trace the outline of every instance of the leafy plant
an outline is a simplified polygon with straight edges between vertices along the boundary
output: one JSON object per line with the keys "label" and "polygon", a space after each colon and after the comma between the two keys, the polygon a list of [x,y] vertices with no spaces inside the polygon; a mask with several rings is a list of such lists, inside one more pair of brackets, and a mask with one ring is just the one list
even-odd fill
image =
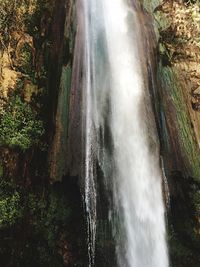
{"label": "leafy plant", "polygon": [[17,147],[23,150],[30,148],[34,144],[38,142],[40,137],[44,134],[44,130],[42,121],[37,119],[35,112],[31,109],[30,105],[23,102],[19,96],[14,96],[11,100],[0,119],[0,143],[12,147]]}
{"label": "leafy plant", "polygon": [[28,205],[29,209],[31,212],[33,217],[37,222],[35,225],[35,230],[39,233],[41,233],[48,244],[49,247],[51,248],[55,247],[55,243],[57,238],[59,227],[57,226],[65,226],[71,214],[71,210],[67,202],[65,197],[60,197],[56,192],[52,191],[50,191],[49,195],[44,198],[37,199],[39,198],[34,194],[29,194],[29,198]]}
{"label": "leafy plant", "polygon": [[23,216],[23,209],[21,205],[21,199],[20,194],[16,189],[14,190],[11,185],[5,182],[6,181],[1,181],[0,184],[0,228],[11,226],[19,219]]}
{"label": "leafy plant", "polygon": [[[11,1],[7,0],[0,0],[0,45],[4,47],[3,48],[7,47],[8,44],[10,40],[11,35],[10,37],[11,32],[12,32],[18,28],[22,27],[22,19],[19,15],[19,7],[21,7],[23,5],[27,6],[26,1],[24,0],[20,1],[14,0]],[[16,22],[17,20],[17,24]]]}
{"label": "leafy plant", "polygon": [[3,167],[1,161],[0,164],[0,179],[3,175]]}
{"label": "leafy plant", "polygon": [[32,61],[33,61],[32,56],[32,50],[29,44],[25,44],[21,50],[20,57],[20,66],[21,64],[20,70],[24,73],[30,75],[28,74],[32,74],[33,70]]}

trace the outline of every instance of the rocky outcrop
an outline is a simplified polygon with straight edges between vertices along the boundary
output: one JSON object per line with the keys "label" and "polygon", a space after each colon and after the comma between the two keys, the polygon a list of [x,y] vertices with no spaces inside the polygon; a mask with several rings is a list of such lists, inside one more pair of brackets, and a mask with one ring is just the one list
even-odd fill
{"label": "rocky outcrop", "polygon": [[[56,26],[57,28],[54,33],[55,43],[56,47],[53,47],[52,64],[50,72],[50,86],[52,93],[51,99],[53,100],[54,106],[54,117],[53,121],[54,121],[53,129],[54,133],[52,137],[49,159],[50,167],[50,177],[51,181],[62,180],[62,177],[67,174],[68,144],[68,131],[70,118],[69,117],[69,105],[71,89],[72,70],[72,66],[74,45],[76,25],[75,20],[75,5],[74,1],[68,1],[67,4],[64,9],[59,7],[57,12],[57,16],[55,16]],[[63,1],[63,5],[65,5],[67,1]],[[59,88],[56,93],[55,88]],[[59,44],[57,41],[59,35]],[[56,97],[57,101],[54,101]],[[62,14],[61,16],[60,11]]]}

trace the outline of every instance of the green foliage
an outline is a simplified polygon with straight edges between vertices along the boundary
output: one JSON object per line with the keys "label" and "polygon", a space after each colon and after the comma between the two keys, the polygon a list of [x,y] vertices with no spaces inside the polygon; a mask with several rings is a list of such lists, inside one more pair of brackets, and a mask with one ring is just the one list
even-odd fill
{"label": "green foliage", "polygon": [[23,150],[30,148],[34,144],[38,142],[40,137],[44,134],[44,130],[42,121],[38,120],[36,117],[36,115],[29,105],[25,103],[23,103],[19,96],[14,96],[11,100],[0,119],[0,143],[12,147],[17,147]]}
{"label": "green foliage", "polygon": [[20,57],[20,62],[19,62],[21,66],[20,69],[20,71],[26,74],[31,75],[33,71],[32,60],[33,62],[32,53],[32,49],[29,44],[26,43],[21,50]]}
{"label": "green foliage", "polygon": [[21,213],[19,209],[19,207],[20,197],[18,192],[15,192],[13,195],[6,198],[0,200],[0,227],[5,226],[11,225],[15,223],[16,219],[17,218],[21,217]]}
{"label": "green foliage", "polygon": [[[0,0],[0,35],[1,47],[6,42],[8,38],[7,33],[8,35],[8,31],[12,24],[11,19],[12,19],[13,7],[9,0]],[[2,34],[3,36],[5,38],[2,38]]]}
{"label": "green foliage", "polygon": [[3,167],[0,161],[0,178],[2,178],[3,174]]}
{"label": "green foliage", "polygon": [[49,11],[53,8],[52,3],[48,0],[42,0],[44,1],[39,0],[35,0],[36,8],[34,14],[31,16],[27,16],[25,21],[27,28],[27,30],[29,34],[34,36],[36,39],[39,38],[39,30],[41,26],[40,22],[42,17],[45,13]]}
{"label": "green foliage", "polygon": [[192,195],[193,201],[195,208],[195,212],[197,217],[199,217],[200,215],[200,189],[196,189],[193,193]]}
{"label": "green foliage", "polygon": [[170,245],[170,251],[171,255],[172,255],[178,259],[179,258],[183,257],[188,258],[190,256],[191,252],[188,248],[181,243],[176,237],[175,234],[174,235],[170,237],[169,241]]}
{"label": "green foliage", "polygon": [[[82,225],[82,218],[80,214],[80,210],[76,203],[77,200],[73,193],[73,201],[70,196],[63,183],[51,186],[44,186],[44,184],[27,186],[25,189],[22,183],[22,179],[19,183],[20,178],[18,177],[14,183],[0,182],[0,258],[4,259],[3,266],[31,266],[44,267],[48,266],[57,267],[61,267],[65,265],[63,261],[64,257],[68,257],[70,267],[74,259],[77,262],[72,266],[87,266],[83,263],[86,250],[84,231],[80,231],[79,227]],[[76,245],[78,251],[72,251]],[[73,223],[74,227],[72,231],[70,227]],[[23,232],[23,238],[19,237]],[[79,263],[78,258],[83,259]],[[72,254],[75,258],[71,258]]]}
{"label": "green foliage", "polygon": [[[27,1],[25,0],[20,1],[16,0],[11,0],[13,1],[7,0],[0,0],[0,46],[2,49],[2,45],[4,49],[8,44],[10,40],[10,36],[11,32],[12,32],[18,28],[20,29],[22,27],[23,23],[23,22],[19,16],[18,15],[18,8],[23,5],[26,5],[27,7]],[[16,22],[17,20],[17,24]]]}
{"label": "green foliage", "polygon": [[[36,245],[37,263],[40,262],[41,266],[63,266],[62,259],[58,253],[58,244],[60,237],[60,235],[69,222],[71,214],[71,209],[68,202],[66,197],[63,192],[57,191],[53,188],[49,188],[46,192],[29,193],[27,200],[27,209],[29,213],[28,217],[31,218],[32,230],[32,235],[37,238]],[[33,246],[33,244],[30,245]]]}
{"label": "green foliage", "polygon": [[34,221],[35,221],[34,225],[36,232],[40,234],[44,239],[47,243],[49,248],[54,248],[58,237],[59,228],[66,226],[67,220],[70,218],[71,210],[64,196],[60,196],[56,191],[50,191],[48,196],[38,199],[38,196],[34,194],[29,194],[28,207],[32,215]]}
{"label": "green foliage", "polygon": [[21,200],[20,193],[16,190],[13,189],[12,186],[4,181],[1,181],[0,184],[0,229],[3,228],[11,226],[15,224],[17,220],[21,218],[23,214],[23,209],[21,205]]}
{"label": "green foliage", "polygon": [[168,238],[168,242],[170,250],[169,250],[171,262],[173,266],[177,266],[186,267],[190,266],[192,267],[196,267],[197,260],[198,259],[193,256],[194,252],[192,247],[190,247],[191,243],[188,243],[186,239],[185,242],[177,236],[173,230],[171,228],[171,233],[169,237]]}

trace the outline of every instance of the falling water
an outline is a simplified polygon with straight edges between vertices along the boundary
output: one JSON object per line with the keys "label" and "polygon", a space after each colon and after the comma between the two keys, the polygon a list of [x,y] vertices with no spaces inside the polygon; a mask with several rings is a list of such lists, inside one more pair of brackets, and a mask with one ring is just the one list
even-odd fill
{"label": "falling water", "polygon": [[[88,238],[89,266],[94,266],[95,258],[95,248],[97,217],[97,181],[98,177],[96,167],[98,162],[104,172],[105,184],[112,185],[113,203],[109,214],[116,213],[119,232],[113,231],[116,244],[116,251],[119,267],[168,267],[168,261],[167,248],[165,240],[165,232],[164,211],[161,186],[162,174],[159,162],[159,147],[157,140],[156,128],[151,106],[150,98],[144,76],[144,52],[142,48],[142,34],[137,12],[134,8],[134,1],[122,0],[79,0],[78,5],[79,28],[82,32],[82,42],[80,47],[84,47],[82,79],[83,101],[83,125],[85,136],[84,178],[85,184],[84,198],[87,216],[88,228]],[[106,132],[110,132],[111,139],[110,144],[104,140]],[[105,129],[106,123],[109,130]],[[108,171],[109,167],[113,171]]]}

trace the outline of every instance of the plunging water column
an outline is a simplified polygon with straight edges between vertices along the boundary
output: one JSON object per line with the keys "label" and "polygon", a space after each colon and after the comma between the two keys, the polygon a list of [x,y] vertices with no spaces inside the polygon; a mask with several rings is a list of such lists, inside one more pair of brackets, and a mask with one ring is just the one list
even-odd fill
{"label": "plunging water column", "polygon": [[[98,177],[96,167],[97,163],[104,174],[105,189],[108,185],[112,194],[112,204],[110,208],[110,220],[113,220],[113,235],[115,239],[118,267],[168,267],[168,259],[165,232],[164,211],[161,186],[162,174],[159,162],[159,147],[157,140],[156,128],[150,100],[145,73],[144,58],[145,54],[142,48],[142,34],[137,12],[134,8],[138,1],[118,0],[78,0],[78,35],[79,44],[76,49],[84,48],[83,57],[82,64],[83,124],[83,137],[85,145],[83,179],[84,177],[84,198],[86,210],[88,227],[88,238],[89,266],[95,266],[95,248],[97,217],[97,183]],[[110,136],[110,142],[104,141],[107,132]]]}

